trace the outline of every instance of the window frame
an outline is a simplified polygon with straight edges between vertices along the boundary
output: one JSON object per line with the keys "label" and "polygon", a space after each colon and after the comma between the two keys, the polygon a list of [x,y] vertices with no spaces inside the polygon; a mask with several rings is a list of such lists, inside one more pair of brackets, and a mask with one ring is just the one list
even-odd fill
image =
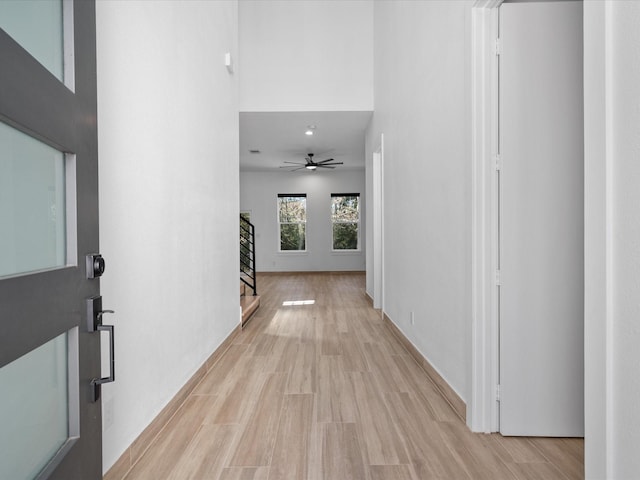
{"label": "window frame", "polygon": [[[285,194],[279,193],[277,194],[276,211],[276,216],[278,227],[277,231],[278,237],[277,236],[278,253],[283,254],[303,254],[308,252],[308,235],[307,226],[308,222],[307,215],[307,193],[299,193]],[[280,202],[282,198],[304,198],[304,221],[288,222],[282,222],[280,216]],[[282,225],[304,225],[304,242],[305,248],[303,249],[282,250]]]}
{"label": "window frame", "polygon": [[[349,253],[360,252],[362,251],[361,242],[361,197],[360,193],[330,193],[331,202],[330,209],[331,218],[330,216],[331,228],[331,253]],[[357,221],[346,221],[338,222],[334,221],[333,199],[337,197],[357,197],[357,212],[358,216]],[[357,245],[355,249],[343,249],[335,248],[334,227],[337,224],[355,224],[357,229]]]}

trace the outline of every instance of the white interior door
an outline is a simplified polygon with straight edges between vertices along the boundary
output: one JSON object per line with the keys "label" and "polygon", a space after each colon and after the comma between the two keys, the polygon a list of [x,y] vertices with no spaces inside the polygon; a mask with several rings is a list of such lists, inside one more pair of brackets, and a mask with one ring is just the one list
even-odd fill
{"label": "white interior door", "polygon": [[501,205],[500,280],[500,432],[507,435],[562,436],[583,436],[584,423],[583,360],[584,275],[583,270],[583,90],[582,3],[574,1],[550,2],[505,3],[500,8],[500,36],[502,44],[499,79],[500,101]]}

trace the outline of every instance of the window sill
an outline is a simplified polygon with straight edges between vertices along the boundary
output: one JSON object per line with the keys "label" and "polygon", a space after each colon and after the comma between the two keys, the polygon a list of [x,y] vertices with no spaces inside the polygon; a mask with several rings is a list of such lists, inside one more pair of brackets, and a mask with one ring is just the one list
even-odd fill
{"label": "window sill", "polygon": [[331,253],[333,255],[343,255],[356,254],[360,254],[362,253],[362,249],[352,250],[333,250],[332,248]]}

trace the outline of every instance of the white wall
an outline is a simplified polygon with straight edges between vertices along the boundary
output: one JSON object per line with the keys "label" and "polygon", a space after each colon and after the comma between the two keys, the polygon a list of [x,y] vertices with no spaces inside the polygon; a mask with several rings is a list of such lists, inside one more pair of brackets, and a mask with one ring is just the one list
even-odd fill
{"label": "white wall", "polygon": [[103,469],[107,470],[234,328],[238,322],[238,174],[238,81],[224,66],[224,52],[237,52],[237,3],[233,1],[108,1],[97,1],[97,45],[100,178],[100,249],[106,260],[106,273],[101,281],[104,306],[117,312],[108,319],[115,324],[116,382],[103,388]]}
{"label": "white wall", "polygon": [[[469,24],[470,2],[450,2],[444,1],[410,2],[376,1],[374,5],[375,112],[367,134],[367,168],[371,168],[372,152],[379,144],[380,134],[384,133],[384,198],[385,312],[465,401],[468,397],[470,376],[470,316],[471,254],[469,95]],[[415,325],[410,325],[410,311],[415,313]]]}
{"label": "white wall", "polygon": [[240,33],[240,56],[238,61],[240,78],[240,111],[290,111],[373,110],[373,105],[373,2],[369,0],[346,0],[336,1],[316,0],[294,1],[272,0],[244,0],[239,3]]}
{"label": "white wall", "polygon": [[[336,170],[328,172],[240,172],[240,210],[251,212],[251,221],[256,227],[256,270],[260,272],[281,271],[361,271],[365,269],[365,210],[365,178],[363,170]],[[332,233],[330,209],[330,193],[360,193],[361,205],[361,252],[331,252],[332,240]],[[279,236],[277,218],[277,197],[278,193],[307,193],[307,253],[278,252]]]}
{"label": "white wall", "polygon": [[585,470],[587,479],[613,479],[628,480],[640,478],[640,458],[637,453],[640,442],[640,412],[637,407],[640,402],[640,332],[638,319],[640,315],[640,221],[638,215],[640,175],[640,58],[640,2],[585,2],[584,34],[585,38],[585,362]]}

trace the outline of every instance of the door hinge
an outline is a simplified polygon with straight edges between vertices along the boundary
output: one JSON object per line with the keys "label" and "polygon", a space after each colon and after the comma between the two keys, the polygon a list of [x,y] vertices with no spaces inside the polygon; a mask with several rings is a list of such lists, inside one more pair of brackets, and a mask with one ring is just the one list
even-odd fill
{"label": "door hinge", "polygon": [[500,154],[496,154],[495,159],[495,166],[497,171],[500,171],[502,168],[502,159]]}
{"label": "door hinge", "polygon": [[498,56],[502,55],[502,42],[501,38],[497,38],[496,40],[495,47],[495,52],[496,56]]}
{"label": "door hinge", "polygon": [[500,270],[496,270],[496,285],[499,286],[501,285],[501,274]]}
{"label": "door hinge", "polygon": [[500,402],[501,398],[501,385],[499,384],[497,385],[496,386],[496,401]]}

